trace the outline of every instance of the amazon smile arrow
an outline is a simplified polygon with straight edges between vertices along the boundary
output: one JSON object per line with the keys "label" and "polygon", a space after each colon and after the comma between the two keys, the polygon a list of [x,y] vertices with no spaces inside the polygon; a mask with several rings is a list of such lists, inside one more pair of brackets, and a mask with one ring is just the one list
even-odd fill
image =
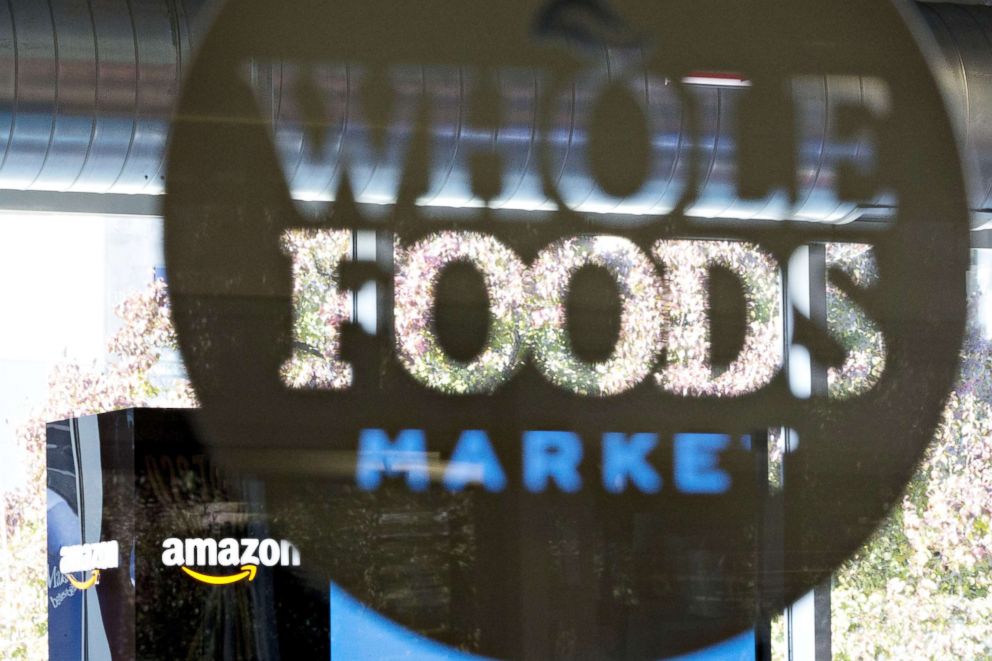
{"label": "amazon smile arrow", "polygon": [[254,580],[257,570],[257,565],[243,565],[238,573],[230,575],[222,576],[203,574],[195,571],[185,566],[181,567],[182,571],[194,579],[204,583],[215,585],[224,585],[238,582],[246,578],[249,582]]}
{"label": "amazon smile arrow", "polygon": [[100,570],[92,570],[90,578],[84,581],[78,581],[70,574],[65,575],[68,581],[75,587],[80,590],[85,590],[96,584],[99,580]]}

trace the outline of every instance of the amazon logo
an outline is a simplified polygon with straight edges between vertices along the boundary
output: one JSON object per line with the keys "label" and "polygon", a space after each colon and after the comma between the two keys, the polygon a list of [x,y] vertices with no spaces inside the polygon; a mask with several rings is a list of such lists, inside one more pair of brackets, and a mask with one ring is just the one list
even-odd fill
{"label": "amazon logo", "polygon": [[[60,548],[59,570],[70,584],[80,590],[86,590],[99,583],[101,570],[117,568],[119,564],[119,546],[117,541],[64,546]],[[76,578],[73,574],[83,574],[82,578]]]}
{"label": "amazon logo", "polygon": [[163,543],[162,564],[168,567],[178,567],[188,576],[197,581],[212,585],[226,585],[246,580],[250,582],[254,580],[259,566],[300,566],[300,555],[298,549],[287,540],[244,538],[225,538],[218,540],[210,538],[168,538]]}

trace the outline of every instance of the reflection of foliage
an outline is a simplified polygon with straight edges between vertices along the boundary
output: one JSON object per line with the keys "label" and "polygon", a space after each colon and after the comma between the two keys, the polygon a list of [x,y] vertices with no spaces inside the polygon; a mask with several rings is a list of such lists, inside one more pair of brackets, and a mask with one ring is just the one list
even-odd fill
{"label": "reflection of foliage", "polygon": [[768,430],[767,449],[768,447],[768,468],[767,472],[768,478],[768,486],[772,492],[780,490],[783,485],[783,465],[785,453],[786,437],[786,430],[780,427],[776,427]]}
{"label": "reflection of foliage", "polygon": [[[0,588],[4,596],[0,602],[0,659],[32,659],[47,658],[47,643],[46,538],[44,493],[22,493],[6,494],[6,537],[0,552],[0,564],[3,572],[0,576]],[[40,471],[33,469],[29,479],[35,488],[41,479]]]}
{"label": "reflection of foliage", "polygon": [[342,389],[352,382],[352,367],[339,359],[339,325],[350,318],[351,298],[349,292],[338,289],[340,261],[350,258],[352,249],[352,233],[347,230],[291,230],[283,236],[283,250],[292,258],[293,280],[293,353],[282,369],[282,379],[287,385],[296,388]]}
{"label": "reflection of foliage", "polygon": [[[992,658],[992,356],[992,346],[972,330],[964,349],[960,382],[947,407],[941,427],[903,501],[865,547],[837,573],[833,601],[834,648],[838,658]],[[6,495],[6,542],[0,560],[0,658],[44,658],[46,654],[44,470],[44,421],[148,403],[191,404],[193,395],[185,383],[165,393],[156,387],[150,375],[164,348],[174,345],[164,284],[158,283],[148,291],[127,300],[117,311],[126,322],[109,347],[118,358],[102,371],[66,363],[53,373],[49,397],[21,429],[20,440],[31,458],[26,490]],[[430,515],[403,501],[413,496],[400,492],[395,513],[376,512],[360,505],[369,494],[357,494],[336,512],[342,534],[361,536],[369,551],[414,521],[449,531],[451,547],[442,551],[425,544],[411,553],[399,544],[391,557],[408,568],[433,561],[455,573],[466,571],[475,555],[469,500],[457,498]],[[829,307],[831,328],[859,366],[857,374],[873,374],[879,363],[877,345],[865,340],[864,326],[850,308]],[[430,611],[418,602],[422,595],[400,580],[392,581],[393,590],[384,590],[381,575],[391,567],[368,565],[353,583],[364,585],[373,604]],[[757,295],[753,317],[759,325],[779,325],[778,293]],[[770,365],[779,366],[774,356],[761,355],[760,362],[727,387],[743,387]],[[471,649],[476,631],[468,615],[456,633]],[[325,317],[302,315],[313,338],[321,338]],[[696,389],[714,379],[711,370],[700,372]],[[441,579],[429,588],[432,595],[441,595]],[[697,318],[685,318],[682,324],[704,326]],[[772,289],[777,286],[773,279],[760,285]],[[856,285],[862,276],[848,271]]]}
{"label": "reflection of foliage", "polygon": [[[732,396],[754,391],[766,385],[781,366],[782,327],[780,281],[774,259],[750,243],[721,241],[662,241],[653,250],[666,269],[666,284],[662,284],[652,263],[627,239],[605,236],[579,236],[558,242],[543,251],[528,270],[497,240],[472,233],[432,235],[409,250],[397,246],[396,328],[398,356],[409,371],[426,384],[446,392],[490,392],[509,377],[521,359],[524,342],[531,348],[536,364],[552,383],[585,395],[609,395],[624,392],[642,381],[665,345],[669,364],[657,378],[666,389],[685,394]],[[450,360],[433,335],[431,311],[434,284],[445,265],[460,260],[473,261],[486,277],[491,313],[491,330],[484,353],[468,364]],[[604,361],[589,364],[576,356],[571,346],[564,303],[572,276],[585,265],[603,268],[611,273],[619,289],[621,308],[620,333],[611,355]],[[710,363],[707,274],[712,265],[728,269],[740,278],[746,294],[746,338],[738,359],[719,375]]]}
{"label": "reflection of foliage", "polygon": [[[525,298],[526,270],[519,258],[507,247],[491,236],[466,232],[445,232],[431,235],[409,248],[396,247],[396,275],[394,313],[397,356],[409,372],[423,384],[443,392],[460,394],[492,392],[506,381],[522,360],[526,338]],[[434,290],[445,267],[459,261],[471,263],[482,273],[489,299],[490,317],[488,336],[482,352],[472,360],[464,363],[449,358],[438,341],[433,326]]]}
{"label": "reflection of foliage", "polygon": [[[833,601],[834,650],[840,659],[885,658],[989,658],[992,654],[992,536],[989,526],[992,516],[992,346],[971,327],[963,350],[960,380],[948,402],[934,441],[901,501],[864,547],[836,574]],[[830,395],[849,398],[865,391],[877,382],[884,368],[885,352],[884,337],[864,313],[830,285],[827,299],[829,328],[848,353],[843,367],[829,372]],[[867,246],[832,244],[827,246],[827,265],[840,267],[856,286],[869,287],[878,279],[877,264]]]}
{"label": "reflection of foliage", "polygon": [[[780,275],[774,259],[755,245],[743,242],[717,241],[661,241],[655,245],[653,251],[666,268],[665,282],[672,298],[667,324],[667,366],[656,378],[669,391],[685,395],[733,396],[755,391],[767,385],[781,367],[782,328]],[[710,330],[708,321],[707,268],[718,265],[730,270],[741,279],[747,299],[746,315],[747,331],[744,346],[735,361],[721,374],[715,375],[710,359]]]}
{"label": "reflection of foliage", "polygon": [[[555,384],[588,396],[618,394],[640,383],[648,373],[661,346],[662,320],[662,286],[650,261],[629,240],[603,236],[583,236],[561,241],[543,251],[529,270],[510,250],[492,237],[478,234],[448,232],[431,235],[410,248],[397,247],[395,318],[398,357],[410,373],[427,386],[449,393],[491,392],[508,379],[521,362],[528,346],[540,370]],[[460,363],[449,358],[437,340],[432,325],[433,290],[445,265],[466,260],[478,268],[485,279],[490,309],[490,331],[483,352],[469,363]],[[570,279],[580,268],[591,265],[609,270],[618,283],[621,302],[621,332],[610,358],[592,364],[575,357],[568,334],[565,303]]]}
{"label": "reflection of foliage", "polygon": [[992,658],[992,457],[992,343],[981,339],[977,329],[971,328],[963,350],[961,378],[946,407],[935,441],[908,487],[900,507],[896,508],[870,541],[837,573],[833,604],[835,650],[839,659],[884,658]]}
{"label": "reflection of foliage", "polygon": [[28,458],[26,486],[21,490],[6,494],[6,544],[1,550],[0,567],[4,573],[0,577],[0,658],[46,658],[47,652],[46,565],[45,422],[129,407],[149,405],[190,406],[195,401],[188,383],[181,382],[164,390],[153,383],[152,370],[166,350],[174,348],[175,339],[170,320],[165,284],[159,280],[147,290],[125,300],[115,311],[125,324],[111,340],[108,349],[114,358],[102,371],[73,363],[60,364],[50,376],[48,398],[18,430],[18,439]]}
{"label": "reflection of foliage", "polygon": [[[664,315],[662,283],[649,259],[630,240],[609,236],[581,236],[560,241],[541,252],[530,271],[531,340],[538,366],[549,380],[564,388],[586,395],[612,395],[621,393],[637,385],[647,376],[662,346]],[[574,355],[568,331],[565,302],[572,275],[588,264],[608,270],[616,280],[621,302],[620,334],[609,358],[603,362],[587,363]]]}
{"label": "reflection of foliage", "polygon": [[[880,330],[859,306],[855,305],[832,283],[827,284],[827,319],[828,327],[846,351],[845,362],[838,368],[829,368],[828,373],[828,387],[830,395],[835,398],[852,397],[867,392],[881,377],[885,360],[885,346],[884,337]],[[853,284],[862,288],[871,287],[878,280],[877,266],[871,246],[863,244],[841,244],[833,243],[826,246],[826,263],[828,268],[838,268],[850,277]]]}

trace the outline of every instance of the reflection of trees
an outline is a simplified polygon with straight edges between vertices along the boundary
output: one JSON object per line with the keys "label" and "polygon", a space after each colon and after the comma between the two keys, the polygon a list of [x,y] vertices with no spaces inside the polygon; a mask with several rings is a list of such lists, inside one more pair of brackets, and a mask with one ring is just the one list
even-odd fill
{"label": "reflection of trees", "polygon": [[351,367],[339,360],[340,324],[350,318],[350,293],[339,291],[339,266],[351,253],[352,237],[349,231],[298,230],[286,234],[283,241],[283,250],[292,257],[294,286],[293,299],[294,316],[293,327],[293,355],[282,367],[282,376],[285,383],[296,388],[346,388],[352,381]]}
{"label": "reflection of trees", "polygon": [[[838,658],[990,658],[992,652],[992,346],[972,329],[964,348],[960,383],[950,399],[935,441],[901,503],[869,543],[837,573],[833,600],[834,648]],[[183,382],[164,390],[154,382],[153,369],[165,350],[175,347],[164,283],[160,282],[124,302],[116,311],[125,323],[108,348],[115,358],[103,369],[66,362],[52,372],[48,397],[20,429],[19,440],[30,456],[26,489],[5,495],[6,514],[0,572],[0,658],[42,658],[46,656],[44,422],[131,406],[193,404],[192,390]],[[444,598],[444,586],[460,583],[441,578],[442,572],[467,571],[475,556],[470,497],[453,499],[428,512],[399,491],[394,514],[388,516],[360,506],[365,495],[354,493],[337,501],[340,534],[363,540],[368,560],[377,548],[375,564],[356,557],[353,585],[364,585],[371,604],[382,607],[421,609],[416,617],[432,618],[425,591]],[[835,297],[827,301],[830,324],[861,375],[880,369],[878,347],[867,340],[856,312]],[[444,530],[451,544],[442,549],[425,543],[422,548],[407,542],[386,548],[400,530]],[[437,581],[417,587],[388,572],[401,567],[437,567]],[[321,315],[302,315],[303,338],[320,337]],[[468,618],[446,634],[472,644],[474,631]],[[780,314],[773,306],[757,310],[760,323],[766,324]],[[868,269],[870,264],[854,259],[853,269]],[[844,382],[831,381],[832,392]],[[510,342],[514,338],[494,338],[496,342]],[[867,273],[853,273],[855,282]],[[307,308],[319,310],[316,300]]]}
{"label": "reflection of trees", "polygon": [[[827,309],[828,327],[846,351],[846,357],[842,366],[828,370],[828,386],[831,397],[838,398],[852,397],[865,392],[878,382],[883,372],[885,360],[885,346],[882,334],[862,309],[843,296],[835,284],[827,283]],[[827,266],[842,271],[854,285],[860,288],[869,288],[878,281],[877,264],[870,246],[862,244],[828,244],[826,251]]]}
{"label": "reflection of trees", "polygon": [[[774,260],[754,244],[734,241],[662,241],[655,245],[654,252],[666,265],[666,293],[673,301],[666,316],[666,366],[655,378],[668,391],[688,396],[719,396],[732,397],[759,390],[768,384],[782,365],[781,280]],[[713,332],[709,299],[709,267],[726,268],[741,280],[746,299],[745,324],[745,343],[731,365],[719,371],[712,363],[711,352]]]}
{"label": "reflection of trees", "polygon": [[[963,349],[960,380],[949,400],[934,441],[900,503],[872,538],[836,575],[833,597],[834,649],[839,659],[887,658],[976,659],[992,656],[992,440],[992,344],[971,327]],[[867,370],[875,368],[874,346],[858,337],[859,325],[850,325],[844,346],[857,346],[857,362]]]}
{"label": "reflection of trees", "polygon": [[110,340],[108,352],[112,358],[104,369],[65,361],[51,373],[47,398],[18,429],[18,442],[27,452],[26,487],[4,495],[7,517],[4,523],[7,542],[0,551],[0,566],[6,574],[0,575],[0,659],[35,659],[47,657],[47,580],[45,462],[45,422],[52,421],[134,406],[192,406],[194,399],[188,383],[180,382],[164,387],[156,385],[153,372],[164,352],[176,348],[164,282],[158,281],[145,290],[128,298],[116,310],[124,325]]}

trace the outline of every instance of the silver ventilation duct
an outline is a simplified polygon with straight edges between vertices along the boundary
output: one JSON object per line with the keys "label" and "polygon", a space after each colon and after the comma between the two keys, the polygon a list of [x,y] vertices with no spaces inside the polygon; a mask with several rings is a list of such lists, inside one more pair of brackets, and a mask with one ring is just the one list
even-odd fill
{"label": "silver ventilation duct", "polygon": [[951,111],[958,114],[959,125],[965,131],[966,155],[973,170],[971,197],[971,208],[983,215],[992,213],[992,6],[970,6],[950,4],[928,5],[919,5],[945,58],[938,68],[938,76],[942,79]]}
{"label": "silver ventilation duct", "polygon": [[158,193],[162,190],[169,115],[179,91],[181,72],[191,53],[190,17],[202,3],[169,0],[12,0],[0,6],[0,188],[26,190],[135,193]]}
{"label": "silver ventilation duct", "polygon": [[[169,118],[196,36],[193,31],[204,0],[10,0],[0,6],[0,190],[161,194]],[[663,81],[641,80],[638,92],[647,102],[656,156],[649,185],[633,198],[619,200],[590,187],[585,176],[583,118],[581,113],[562,113],[568,119],[549,133],[554,170],[572,208],[588,212],[663,213],[672,210],[686,176],[687,150],[702,149],[706,154],[700,200],[688,211],[694,215],[739,218],[789,218],[842,222],[857,217],[861,210],[838,202],[831,189],[835,176],[835,160],[844,156],[871,157],[870,145],[835,145],[828,139],[830,108],[839,100],[876,104],[880,93],[870,82],[823,78],[801,81],[794,94],[802,103],[799,162],[801,186],[798,207],[777,199],[755,202],[738,200],[734,192],[735,154],[729,126],[739,87],[692,85],[703,119],[697,136],[686,136],[680,108]],[[435,73],[417,69],[396,81],[403,107],[403,89],[413,96],[425,88],[438,99],[433,133],[438,154],[425,204],[456,206],[479,204],[469,188],[465,154],[496,144],[505,165],[503,193],[490,203],[497,207],[539,209],[550,205],[542,190],[534,156],[537,79],[510,74],[499,79],[500,95],[508,104],[505,125],[495,132],[466,130],[463,119],[469,104],[461,71]],[[946,58],[941,74],[962,117],[980,185],[975,186],[972,207],[978,212],[992,209],[992,37],[992,8],[949,5],[920,5]],[[352,145],[352,163],[362,161],[361,145],[367,142],[360,120],[338,126],[334,150],[316,153],[293,108],[293,72],[273,64],[256,88],[260,98],[271,100],[279,154],[294,197],[329,200],[340,172],[342,145]],[[387,161],[374,168],[351,168],[358,201],[389,202],[401,164]],[[314,83],[339,105],[340,116],[360,117],[355,86],[356,71],[342,68],[324,71]],[[574,91],[578,99],[591,92],[579,84]]]}

